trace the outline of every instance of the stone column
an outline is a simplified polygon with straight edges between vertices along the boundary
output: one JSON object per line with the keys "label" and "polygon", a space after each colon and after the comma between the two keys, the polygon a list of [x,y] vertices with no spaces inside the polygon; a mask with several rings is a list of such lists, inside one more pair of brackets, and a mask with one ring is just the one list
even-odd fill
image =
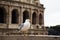
{"label": "stone column", "polygon": [[38,25],[38,29],[39,27],[39,9],[37,12],[36,24],[37,24],[36,29]]}
{"label": "stone column", "polygon": [[21,8],[19,6],[18,11],[18,24],[21,24]]}
{"label": "stone column", "polygon": [[42,19],[42,26],[45,31],[44,22],[44,13],[42,13],[43,18]]}
{"label": "stone column", "polygon": [[[8,25],[12,24],[11,23],[11,16],[12,18],[11,11],[11,7],[9,5],[8,10]],[[8,28],[9,28],[9,27],[8,26]]]}
{"label": "stone column", "polygon": [[7,5],[6,10],[6,19],[5,17],[6,21],[6,25],[7,23],[6,28],[8,28],[9,24],[8,26],[9,22],[9,7]]}
{"label": "stone column", "polygon": [[[32,9],[30,7],[30,22],[32,26]],[[31,27],[30,26],[30,28],[31,28]]]}
{"label": "stone column", "polygon": [[39,24],[39,11],[37,11],[36,23]]}
{"label": "stone column", "polygon": [[23,22],[23,8],[21,6],[21,10],[20,14],[21,16],[20,15],[21,21],[22,24]]}
{"label": "stone column", "polygon": [[32,9],[30,9],[30,15],[31,25],[32,23]]}
{"label": "stone column", "polygon": [[42,15],[43,15],[43,21],[42,22],[44,27],[44,11]]}

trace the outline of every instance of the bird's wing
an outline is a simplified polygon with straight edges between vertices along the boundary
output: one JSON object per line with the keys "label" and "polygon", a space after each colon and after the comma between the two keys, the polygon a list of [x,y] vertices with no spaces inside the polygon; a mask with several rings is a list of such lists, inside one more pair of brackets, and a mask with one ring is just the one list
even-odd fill
{"label": "bird's wing", "polygon": [[24,24],[23,22],[22,24],[18,26],[18,29],[21,30],[23,28]]}

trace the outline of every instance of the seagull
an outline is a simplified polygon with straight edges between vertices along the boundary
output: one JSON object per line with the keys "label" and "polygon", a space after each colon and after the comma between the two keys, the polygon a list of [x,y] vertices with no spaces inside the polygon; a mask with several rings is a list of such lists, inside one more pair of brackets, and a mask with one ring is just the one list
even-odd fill
{"label": "seagull", "polygon": [[19,31],[26,32],[29,28],[30,30],[30,20],[28,19],[26,19],[25,22],[18,26]]}

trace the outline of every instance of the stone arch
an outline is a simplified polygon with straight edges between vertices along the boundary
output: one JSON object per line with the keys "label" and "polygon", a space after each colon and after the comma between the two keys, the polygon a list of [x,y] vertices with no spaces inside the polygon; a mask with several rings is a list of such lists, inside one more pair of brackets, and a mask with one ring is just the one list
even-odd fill
{"label": "stone arch", "polygon": [[39,24],[42,25],[43,18],[42,14],[39,14]]}
{"label": "stone arch", "polygon": [[6,23],[6,13],[7,13],[5,8],[4,7],[0,7],[0,23]]}
{"label": "stone arch", "polygon": [[32,24],[36,24],[36,12],[33,12],[32,17]]}
{"label": "stone arch", "polygon": [[23,24],[27,18],[28,20],[29,18],[29,13],[26,9],[23,13]]}
{"label": "stone arch", "polygon": [[18,22],[18,10],[17,9],[13,9],[12,12],[12,21],[11,19],[12,24],[17,24]]}

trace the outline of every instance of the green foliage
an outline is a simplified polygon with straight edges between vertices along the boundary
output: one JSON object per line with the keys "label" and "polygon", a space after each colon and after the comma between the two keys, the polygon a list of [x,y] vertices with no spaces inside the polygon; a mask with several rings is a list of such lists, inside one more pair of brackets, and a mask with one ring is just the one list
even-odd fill
{"label": "green foliage", "polygon": [[60,30],[60,25],[55,25],[57,26],[51,26],[50,28],[54,29],[55,30]]}

